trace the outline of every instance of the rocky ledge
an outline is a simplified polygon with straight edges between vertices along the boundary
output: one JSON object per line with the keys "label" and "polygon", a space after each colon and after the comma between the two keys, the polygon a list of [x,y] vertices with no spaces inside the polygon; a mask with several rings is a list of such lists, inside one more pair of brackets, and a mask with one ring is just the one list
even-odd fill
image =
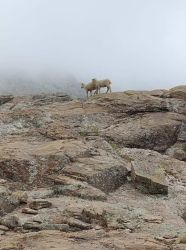
{"label": "rocky ledge", "polygon": [[179,86],[169,90],[139,91],[128,91],[121,93],[103,94],[90,98],[86,101],[72,99],[63,93],[48,95],[27,96],[23,97],[0,96],[0,236],[0,250],[41,249],[125,249],[154,249],[177,250],[186,249],[186,86]]}

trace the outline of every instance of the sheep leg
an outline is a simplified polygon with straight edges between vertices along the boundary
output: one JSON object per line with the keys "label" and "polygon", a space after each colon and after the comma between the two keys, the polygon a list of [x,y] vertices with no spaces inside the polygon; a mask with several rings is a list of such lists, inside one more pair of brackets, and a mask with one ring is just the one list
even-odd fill
{"label": "sheep leg", "polygon": [[110,89],[110,94],[112,91],[111,90],[111,86]]}
{"label": "sheep leg", "polygon": [[109,89],[109,87],[107,87],[107,89],[106,93],[108,93]]}
{"label": "sheep leg", "polygon": [[98,94],[98,89],[96,89],[96,92],[95,90],[94,95],[97,94]]}

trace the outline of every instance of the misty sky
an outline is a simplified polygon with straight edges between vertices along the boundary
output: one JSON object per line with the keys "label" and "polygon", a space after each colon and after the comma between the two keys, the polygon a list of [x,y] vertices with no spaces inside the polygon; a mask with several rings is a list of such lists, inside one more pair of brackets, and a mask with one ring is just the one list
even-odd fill
{"label": "misty sky", "polygon": [[23,72],[32,75],[43,73],[52,74],[71,75],[79,82],[86,82],[95,77],[99,79],[110,78],[113,83],[112,90],[141,89],[168,88],[178,84],[185,84],[186,80],[186,0],[0,0],[0,79],[2,73]]}

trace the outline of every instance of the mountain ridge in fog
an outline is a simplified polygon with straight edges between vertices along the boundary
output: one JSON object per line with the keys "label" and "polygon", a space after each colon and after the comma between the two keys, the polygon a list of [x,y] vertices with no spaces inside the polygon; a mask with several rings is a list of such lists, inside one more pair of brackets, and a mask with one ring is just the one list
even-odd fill
{"label": "mountain ridge in fog", "polygon": [[74,97],[80,97],[85,93],[80,89],[80,84],[77,79],[73,75],[67,74],[63,74],[55,73],[57,74],[52,73],[48,73],[46,72],[38,74],[20,73],[21,72],[12,73],[8,73],[2,72],[4,73],[0,73],[0,95],[11,95],[20,96],[33,94],[50,93],[62,92]]}

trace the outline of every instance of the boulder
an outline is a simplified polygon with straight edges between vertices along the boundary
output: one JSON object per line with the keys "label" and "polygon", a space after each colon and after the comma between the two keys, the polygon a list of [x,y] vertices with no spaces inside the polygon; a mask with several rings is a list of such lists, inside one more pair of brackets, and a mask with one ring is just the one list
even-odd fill
{"label": "boulder", "polygon": [[158,159],[159,158],[155,159],[158,155],[156,152],[138,149],[125,149],[125,148],[121,150],[121,155],[122,157],[130,159],[130,160],[132,164],[131,173],[131,177],[134,184],[136,188],[138,188],[143,191],[152,194],[163,194],[167,195],[168,193],[168,184],[166,180],[165,171],[165,170]]}
{"label": "boulder", "polygon": [[163,180],[171,178],[171,183],[170,181],[169,185],[177,182],[178,181],[182,183],[186,183],[186,163],[183,161],[178,160],[170,157],[166,155],[163,155],[155,151],[149,150],[140,149],[132,148],[134,149],[126,148],[122,148],[120,152],[121,156],[125,159],[126,159],[131,162],[134,167],[133,171],[137,173],[138,172],[142,174],[142,176],[145,175],[149,176],[148,172],[149,173],[151,173],[150,177],[161,180],[164,182]]}
{"label": "boulder", "polygon": [[163,171],[161,168],[151,169],[151,166],[147,167],[136,165],[133,164],[132,166],[131,173],[132,180],[135,186],[143,191],[148,192],[151,194],[163,194],[167,195],[168,193],[168,186],[165,180],[165,176]]}
{"label": "boulder", "polygon": [[17,228],[20,224],[19,219],[16,215],[8,215],[0,219],[0,224],[1,224],[11,229]]}
{"label": "boulder", "polygon": [[130,167],[130,163],[121,160],[120,158],[104,150],[96,149],[91,149],[89,157],[88,155],[83,157],[78,157],[74,163],[68,164],[63,168],[63,174],[65,175],[72,176],[77,179],[82,180],[87,182],[98,189],[102,190],[102,191],[107,193],[115,190],[126,182]]}
{"label": "boulder", "polygon": [[171,146],[176,143],[180,129],[182,124],[182,120],[180,120],[185,118],[183,117],[179,117],[179,115],[168,113],[153,113],[149,114],[145,114],[134,117],[127,118],[123,120],[117,124],[112,126],[105,130],[101,133],[106,139],[122,147],[140,148],[147,149],[152,149],[161,152],[163,152]]}

